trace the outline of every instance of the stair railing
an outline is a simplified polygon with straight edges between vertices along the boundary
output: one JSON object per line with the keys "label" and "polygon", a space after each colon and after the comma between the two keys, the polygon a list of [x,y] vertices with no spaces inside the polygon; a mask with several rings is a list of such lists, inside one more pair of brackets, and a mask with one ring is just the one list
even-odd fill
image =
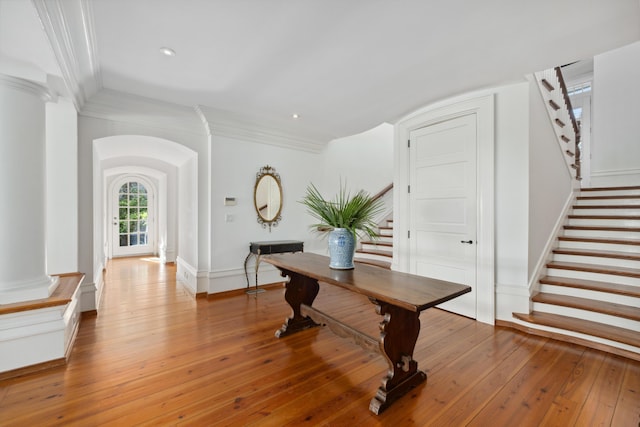
{"label": "stair railing", "polygon": [[573,176],[577,181],[581,180],[581,166],[580,158],[581,154],[580,145],[580,130],[573,111],[565,82],[560,67],[555,68],[535,73],[535,77],[546,105],[546,108],[551,121],[566,163]]}

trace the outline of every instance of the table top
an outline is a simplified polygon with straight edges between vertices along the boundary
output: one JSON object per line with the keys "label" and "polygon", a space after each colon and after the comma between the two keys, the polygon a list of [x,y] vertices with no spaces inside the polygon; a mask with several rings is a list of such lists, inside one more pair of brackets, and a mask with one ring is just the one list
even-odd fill
{"label": "table top", "polygon": [[296,254],[281,254],[264,256],[264,261],[282,269],[301,274],[319,281],[342,287],[369,297],[398,306],[411,311],[418,312],[439,304],[471,291],[470,286],[390,270],[364,264],[357,264],[353,270],[335,270],[329,268],[329,257],[311,253],[298,253]]}

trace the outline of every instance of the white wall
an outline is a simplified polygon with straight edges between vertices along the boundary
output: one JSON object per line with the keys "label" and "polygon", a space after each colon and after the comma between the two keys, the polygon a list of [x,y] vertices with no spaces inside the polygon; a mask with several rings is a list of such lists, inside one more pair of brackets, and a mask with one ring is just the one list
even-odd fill
{"label": "white wall", "polygon": [[77,113],[72,103],[60,97],[57,102],[50,102],[46,104],[46,148],[45,152],[46,166],[46,261],[48,274],[58,274],[78,271],[78,197],[77,188],[78,184],[77,139]]}
{"label": "white wall", "polygon": [[322,191],[324,196],[330,198],[339,191],[341,181],[350,190],[354,193],[362,189],[374,195],[393,182],[393,148],[394,128],[392,124],[384,123],[368,131],[351,136],[337,139],[330,142],[324,151],[324,169],[322,182],[313,183]]}
{"label": "white wall", "polygon": [[532,80],[530,84],[530,131],[529,164],[529,253],[528,273],[530,283],[537,267],[547,256],[546,249],[555,238],[556,231],[567,203],[571,199],[572,191],[572,177],[564,160],[565,155],[558,144],[554,130],[546,109],[545,102],[540,93],[537,83]]}
{"label": "white wall", "polygon": [[591,186],[632,185],[640,184],[640,110],[640,41],[635,43],[594,57],[592,141]]}
{"label": "white wall", "polygon": [[[211,191],[212,197],[212,240],[210,284],[208,292],[213,293],[246,287],[246,281],[243,266],[245,258],[249,252],[249,244],[253,241],[284,240],[302,240],[305,244],[305,251],[313,250],[315,240],[309,229],[312,219],[298,201],[302,199],[308,182],[318,182],[322,176],[322,156],[316,152],[299,150],[271,145],[267,137],[263,143],[213,134]],[[282,219],[276,227],[264,228],[258,223],[253,200],[253,194],[257,172],[266,165],[273,167],[280,176],[282,185],[283,205],[281,213]],[[270,283],[282,280],[275,270],[265,263],[260,264],[259,284]],[[255,284],[253,259],[249,262],[250,285]],[[236,197],[236,206],[224,206],[224,197]]]}

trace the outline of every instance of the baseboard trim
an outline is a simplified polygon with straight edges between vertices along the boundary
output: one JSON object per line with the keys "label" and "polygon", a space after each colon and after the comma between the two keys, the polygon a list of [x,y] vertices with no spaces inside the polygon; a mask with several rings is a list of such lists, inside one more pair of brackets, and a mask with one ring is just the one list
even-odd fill
{"label": "baseboard trim", "polygon": [[515,329],[528,334],[544,337],[572,344],[575,344],[613,354],[628,358],[633,360],[640,361],[640,354],[630,351],[580,338],[556,332],[541,330],[533,328],[513,322],[502,320],[496,320],[495,326],[504,327]]}
{"label": "baseboard trim", "polygon": [[[253,286],[250,288],[244,288],[226,291],[211,294],[207,294],[206,297],[209,300],[214,300],[223,299],[234,296],[245,294],[247,290],[251,290],[256,288]],[[265,290],[282,289],[284,286],[284,282],[276,282],[274,283],[259,285],[258,288]]]}
{"label": "baseboard trim", "polygon": [[38,372],[55,368],[62,366],[66,366],[67,361],[65,357],[56,359],[24,367],[23,367],[8,371],[0,372],[0,381],[13,378],[20,377]]}

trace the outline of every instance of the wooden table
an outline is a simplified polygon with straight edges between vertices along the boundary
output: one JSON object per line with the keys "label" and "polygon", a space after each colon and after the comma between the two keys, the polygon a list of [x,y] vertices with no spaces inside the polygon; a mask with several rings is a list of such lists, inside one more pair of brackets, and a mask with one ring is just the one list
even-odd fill
{"label": "wooden table", "polygon": [[[262,259],[280,269],[283,277],[288,276],[291,280],[286,284],[285,299],[291,307],[292,313],[276,333],[279,338],[322,324],[329,326],[331,330],[340,336],[351,339],[365,349],[379,353],[385,358],[389,366],[388,372],[370,403],[369,409],[378,415],[411,389],[426,380],[426,374],[418,369],[413,353],[420,329],[419,315],[424,310],[468,292],[472,289],[467,286],[384,269],[379,267],[359,264],[352,270],[334,270],[329,268],[329,258],[308,252],[299,254],[271,255]],[[367,296],[376,307],[377,314],[383,316],[380,325],[380,336],[376,338],[367,335],[312,307],[319,290],[319,282],[337,286]]]}

